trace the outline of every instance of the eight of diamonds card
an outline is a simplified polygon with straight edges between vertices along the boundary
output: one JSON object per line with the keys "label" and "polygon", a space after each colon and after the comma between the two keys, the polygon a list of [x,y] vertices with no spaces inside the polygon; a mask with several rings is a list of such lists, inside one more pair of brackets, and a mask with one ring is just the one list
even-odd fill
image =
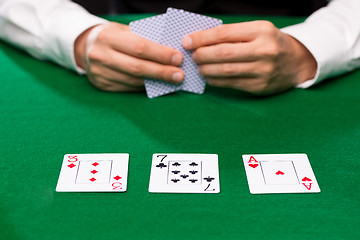
{"label": "eight of diamonds card", "polygon": [[243,160],[246,172],[249,187],[251,194],[282,193],[313,193],[320,192],[320,189],[306,154],[258,154],[256,155],[243,155]]}
{"label": "eight of diamonds card", "polygon": [[66,154],[64,158],[56,189],[57,192],[125,192],[127,188],[127,180],[128,168],[129,154]]}
{"label": "eight of diamonds card", "polygon": [[217,154],[175,154],[157,153],[153,155],[149,188],[149,192],[174,193],[219,193],[220,191],[219,179],[218,158]]}

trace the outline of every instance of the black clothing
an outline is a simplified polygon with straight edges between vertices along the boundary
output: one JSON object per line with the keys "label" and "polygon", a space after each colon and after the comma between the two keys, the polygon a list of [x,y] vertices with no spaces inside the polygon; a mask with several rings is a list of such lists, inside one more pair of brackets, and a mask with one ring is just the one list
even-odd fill
{"label": "black clothing", "polygon": [[319,8],[327,4],[326,0],[261,0],[189,0],[137,0],[105,0],[101,1],[91,0],[73,0],[88,9],[92,14],[110,14],[133,13],[142,13],[146,12],[151,13],[164,13],[167,7],[171,7],[178,8],[197,13],[202,13],[237,14],[274,15],[296,15],[307,16]]}

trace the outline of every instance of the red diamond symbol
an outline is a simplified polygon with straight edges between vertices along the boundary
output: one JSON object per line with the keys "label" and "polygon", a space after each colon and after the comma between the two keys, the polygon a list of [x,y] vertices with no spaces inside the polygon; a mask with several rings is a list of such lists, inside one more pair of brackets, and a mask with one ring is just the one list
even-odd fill
{"label": "red diamond symbol", "polygon": [[278,171],[277,170],[276,175],[284,175],[284,172],[280,171]]}
{"label": "red diamond symbol", "polygon": [[91,173],[95,174],[99,171],[96,170],[92,170]]}
{"label": "red diamond symbol", "polygon": [[67,166],[70,168],[72,168],[76,166],[76,165],[72,163]]}
{"label": "red diamond symbol", "polygon": [[255,168],[259,165],[257,164],[249,164],[250,167]]}
{"label": "red diamond symbol", "polygon": [[96,179],[94,178],[90,178],[92,179],[88,179],[92,182],[96,181]]}
{"label": "red diamond symbol", "polygon": [[100,164],[96,162],[95,161],[92,165],[96,167],[97,166]]}
{"label": "red diamond symbol", "polygon": [[120,178],[121,180],[121,177],[117,175],[117,176],[114,177],[114,179],[118,181]]}
{"label": "red diamond symbol", "polygon": [[301,180],[304,181],[312,181],[310,178],[306,177],[305,177]]}

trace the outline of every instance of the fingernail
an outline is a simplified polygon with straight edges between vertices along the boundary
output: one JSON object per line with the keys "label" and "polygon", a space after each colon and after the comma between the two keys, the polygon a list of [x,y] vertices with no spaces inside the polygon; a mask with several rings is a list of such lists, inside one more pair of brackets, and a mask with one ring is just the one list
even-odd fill
{"label": "fingernail", "polygon": [[172,57],[172,64],[178,66],[176,65],[180,65],[182,61],[182,56],[179,54],[174,54]]}
{"label": "fingernail", "polygon": [[190,49],[192,46],[192,38],[188,36],[185,36],[183,40],[183,45],[186,49]]}
{"label": "fingernail", "polygon": [[196,63],[196,55],[194,51],[192,54],[192,58]]}
{"label": "fingernail", "polygon": [[181,82],[183,77],[182,78],[182,74],[179,72],[175,72],[172,76],[172,80],[175,82]]}

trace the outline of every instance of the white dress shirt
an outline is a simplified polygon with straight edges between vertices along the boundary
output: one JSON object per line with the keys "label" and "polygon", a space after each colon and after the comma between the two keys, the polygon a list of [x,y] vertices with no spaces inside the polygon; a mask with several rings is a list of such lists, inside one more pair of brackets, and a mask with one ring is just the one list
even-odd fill
{"label": "white dress shirt", "polygon": [[307,18],[306,22],[284,28],[281,30],[299,40],[312,54],[318,63],[317,75],[314,78],[299,85],[298,87],[306,88],[327,78],[342,74],[360,67],[360,0],[333,0],[325,7],[317,11]]}
{"label": "white dress shirt", "polygon": [[[77,37],[85,30],[92,26],[108,22],[89,13],[80,6],[68,0],[0,0],[0,38],[26,51],[37,58],[51,60],[63,66],[83,73],[81,69],[77,67],[74,57],[74,43]],[[292,36],[301,42],[314,56],[318,64],[316,77],[298,86],[305,88],[326,78],[350,71],[360,66],[360,0],[333,0],[325,7],[315,12],[303,23],[283,28],[282,31]]]}
{"label": "white dress shirt", "polygon": [[80,6],[68,0],[0,0],[0,38],[7,42],[20,48],[26,51],[36,58],[47,60],[51,60],[63,66],[77,71],[82,74],[81,69],[77,67],[74,57],[74,43],[77,37],[85,30],[92,26],[107,22],[107,21],[96,16],[90,14]]}

